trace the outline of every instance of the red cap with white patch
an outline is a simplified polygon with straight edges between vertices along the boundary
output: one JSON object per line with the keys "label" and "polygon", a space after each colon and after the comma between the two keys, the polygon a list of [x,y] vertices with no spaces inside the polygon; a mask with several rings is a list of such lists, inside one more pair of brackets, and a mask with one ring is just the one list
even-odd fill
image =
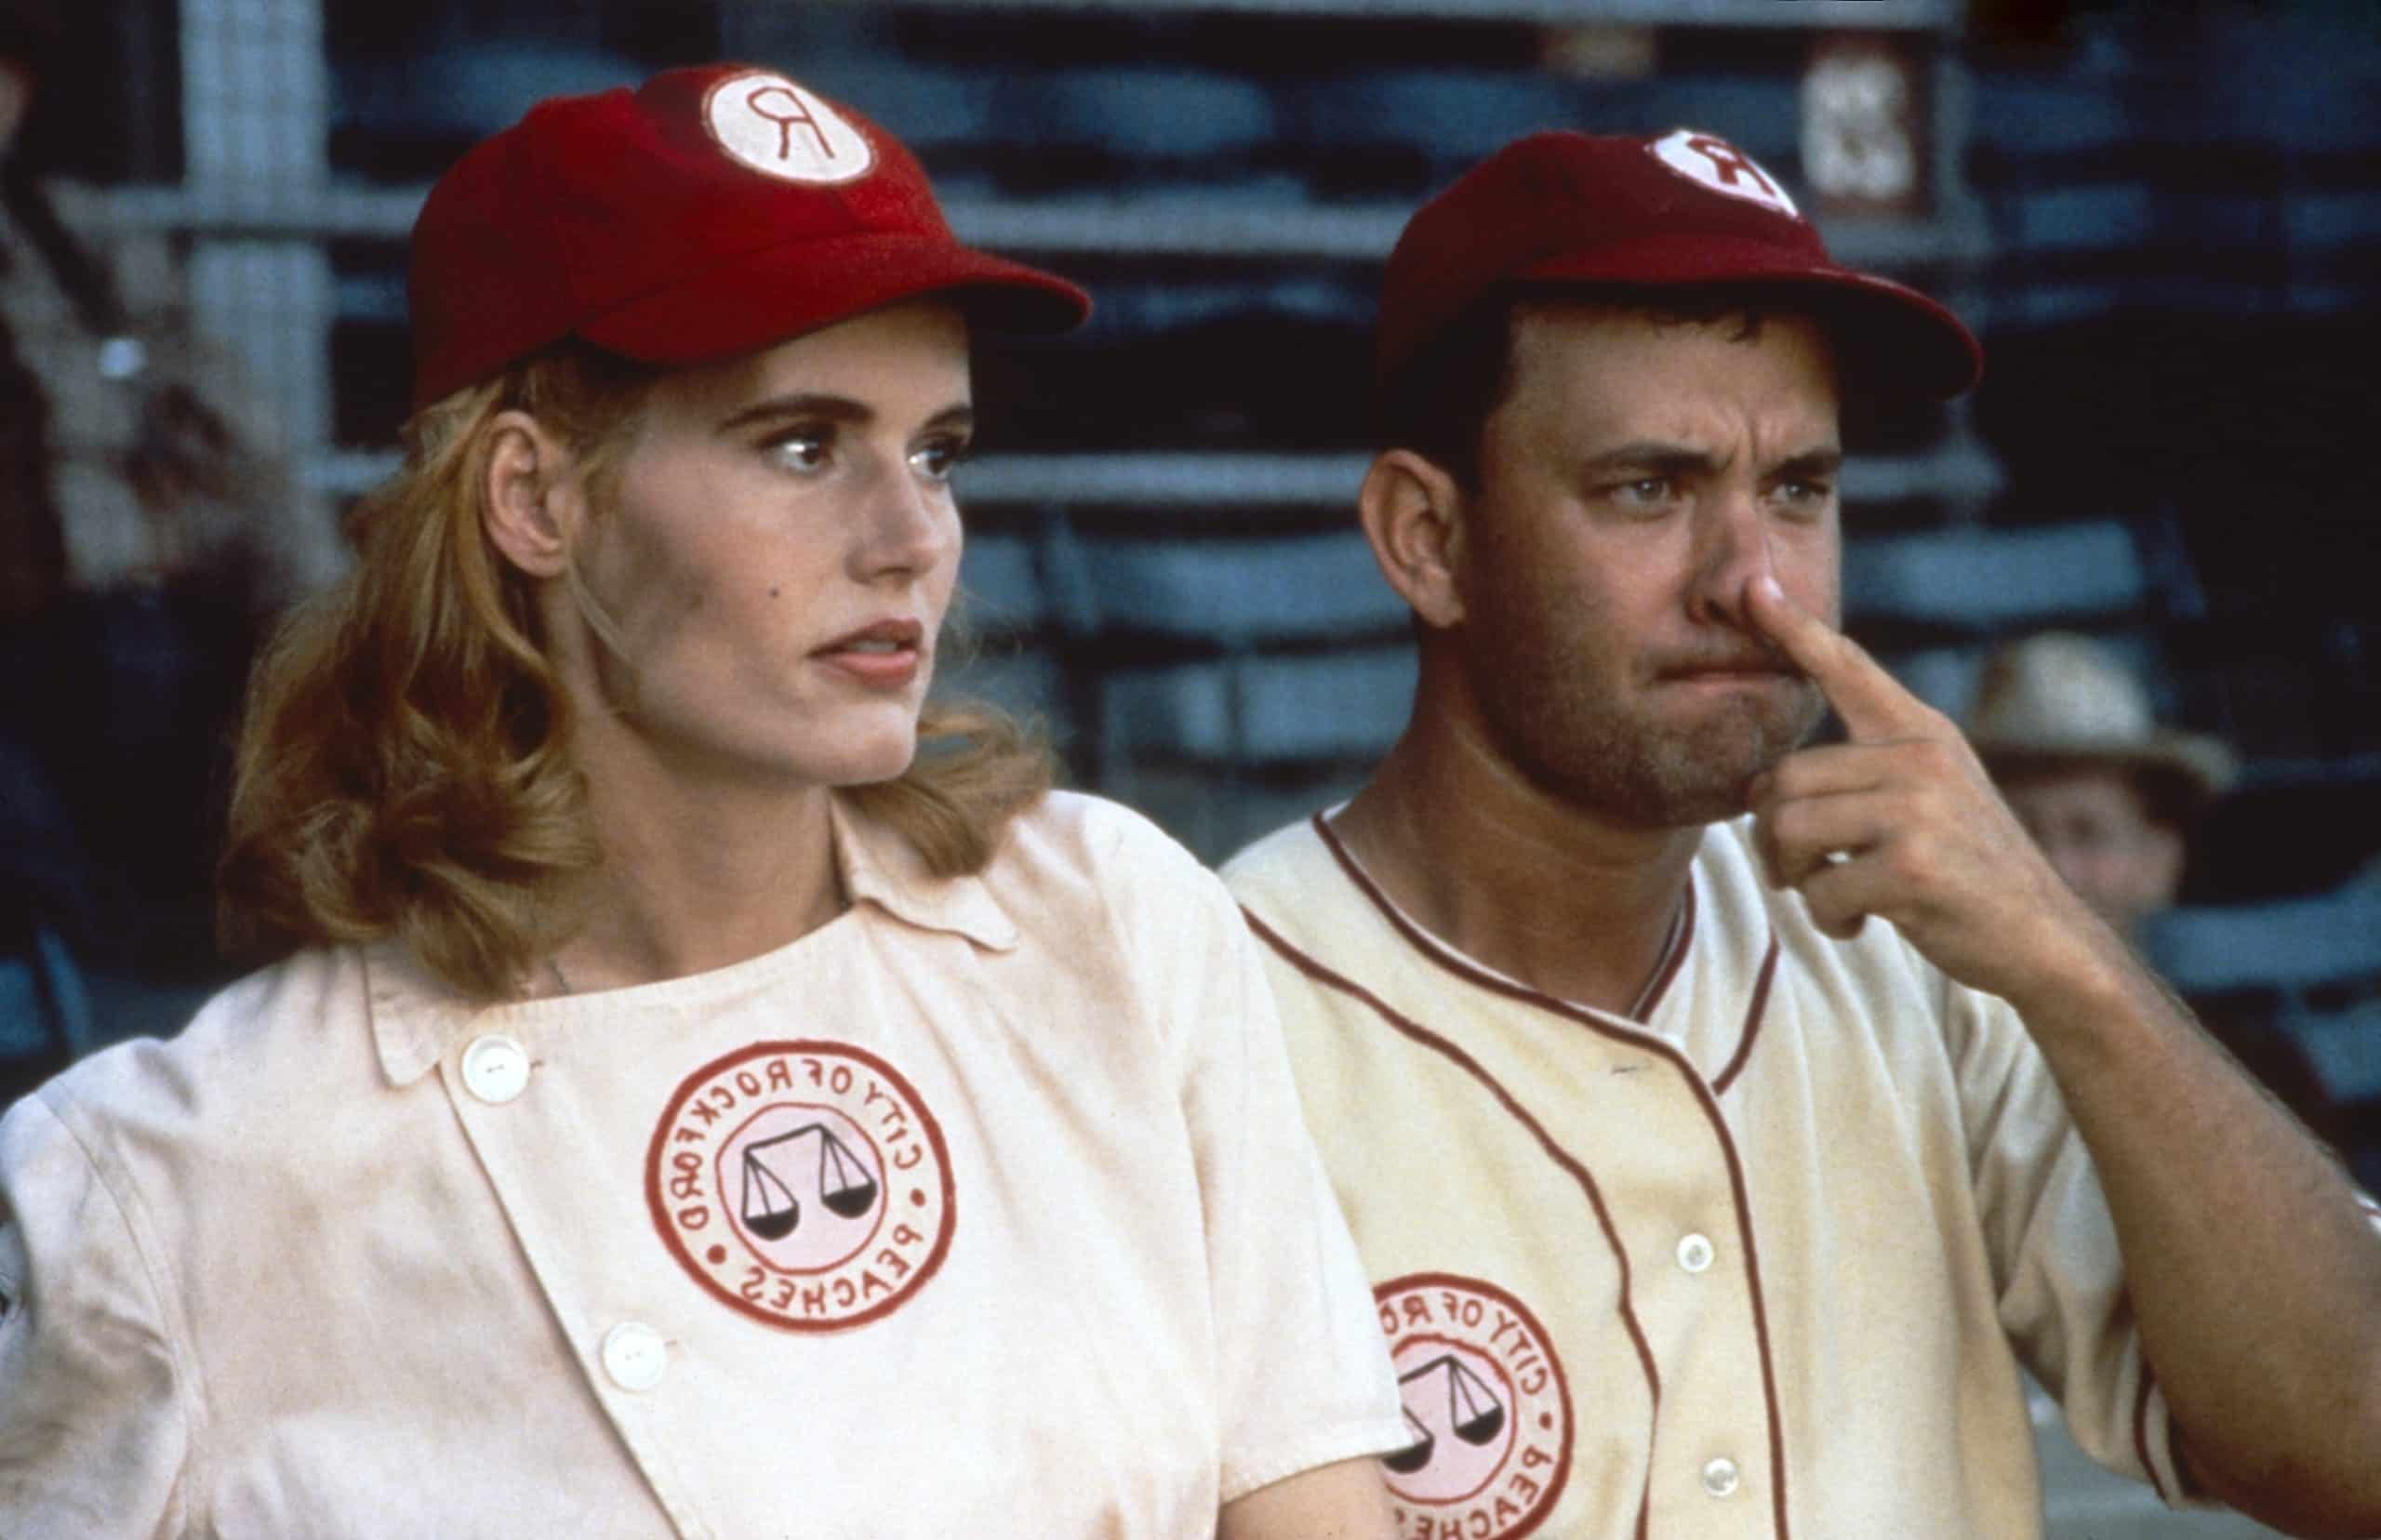
{"label": "red cap with white patch", "polygon": [[434,184],[413,229],[409,282],[417,410],[569,335],[647,364],[682,366],[733,357],[902,299],[948,291],[993,329],[1055,333],[1078,324],[1090,309],[1086,294],[1057,276],[966,248],[951,232],[919,163],[895,138],[859,113],[766,68],[727,63],[667,71],[636,88],[548,100],[468,153]]}
{"label": "red cap with white patch", "polygon": [[1377,336],[1376,378],[1385,388],[1439,333],[1483,297],[1512,286],[1660,288],[1755,287],[1809,293],[1814,311],[1842,344],[1857,348],[1866,379],[1946,400],[1972,387],[1982,372],[1982,352],[1964,325],[1944,307],[1910,287],[1839,265],[1777,179],[1723,139],[1681,128],[1656,139],[1546,131],[1516,140],[1469,172],[1415,213],[1389,259]]}

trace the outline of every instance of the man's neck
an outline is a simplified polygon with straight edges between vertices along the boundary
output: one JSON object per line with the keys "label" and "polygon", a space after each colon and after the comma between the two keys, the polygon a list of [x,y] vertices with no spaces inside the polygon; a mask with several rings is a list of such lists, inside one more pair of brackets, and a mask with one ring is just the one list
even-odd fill
{"label": "man's neck", "polygon": [[1491,968],[1549,995],[1625,1016],[1660,963],[1684,898],[1701,827],[1653,831],[1623,828],[1558,800],[1523,779],[1483,744],[1450,736],[1438,741],[1410,732],[1332,825],[1351,854],[1402,909],[1441,940]]}

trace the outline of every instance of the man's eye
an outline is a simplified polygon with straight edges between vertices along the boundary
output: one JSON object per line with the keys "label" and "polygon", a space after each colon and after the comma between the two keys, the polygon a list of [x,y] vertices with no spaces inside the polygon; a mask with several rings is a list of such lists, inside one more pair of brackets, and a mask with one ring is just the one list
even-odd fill
{"label": "man's eye", "polygon": [[1640,508],[1658,506],[1669,500],[1674,491],[1670,478],[1657,476],[1638,478],[1618,484],[1613,488],[1613,496],[1621,505]]}

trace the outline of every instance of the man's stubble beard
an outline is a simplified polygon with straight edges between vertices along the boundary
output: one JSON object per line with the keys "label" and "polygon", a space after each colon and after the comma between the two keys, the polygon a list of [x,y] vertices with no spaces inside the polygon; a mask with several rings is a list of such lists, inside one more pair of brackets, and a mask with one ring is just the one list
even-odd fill
{"label": "man's stubble beard", "polygon": [[1799,681],[1782,707],[1758,697],[1735,699],[1684,728],[1642,717],[1579,685],[1581,671],[1570,669],[1561,679],[1528,669],[1500,672],[1501,682],[1476,681],[1487,736],[1503,758],[1530,784],[1551,798],[1609,822],[1647,830],[1699,827],[1744,813],[1749,783],[1802,744],[1824,715],[1825,702],[1810,681]]}

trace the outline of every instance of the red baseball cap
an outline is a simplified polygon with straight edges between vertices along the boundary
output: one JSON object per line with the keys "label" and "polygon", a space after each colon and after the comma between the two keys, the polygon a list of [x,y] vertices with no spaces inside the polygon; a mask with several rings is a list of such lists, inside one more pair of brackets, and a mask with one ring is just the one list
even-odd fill
{"label": "red baseball cap", "polygon": [[902,144],[863,115],[765,67],[721,64],[665,71],[638,88],[550,99],[468,153],[433,185],[413,229],[409,285],[417,410],[567,336],[655,365],[684,365],[726,359],[905,298],[950,290],[986,325],[1018,332],[1063,332],[1088,314],[1089,297],[1064,279],[964,247],[951,235],[920,165]]}
{"label": "red baseball cap", "polygon": [[1982,350],[1963,325],[1945,307],[1905,285],[1840,266],[1776,177],[1723,139],[1688,128],[1656,138],[1544,132],[1515,140],[1454,182],[1411,218],[1388,261],[1377,335],[1376,377],[1384,388],[1445,327],[1486,294],[1514,285],[1806,289],[1841,344],[1858,347],[1869,380],[1945,400],[1973,387],[1982,372]]}

